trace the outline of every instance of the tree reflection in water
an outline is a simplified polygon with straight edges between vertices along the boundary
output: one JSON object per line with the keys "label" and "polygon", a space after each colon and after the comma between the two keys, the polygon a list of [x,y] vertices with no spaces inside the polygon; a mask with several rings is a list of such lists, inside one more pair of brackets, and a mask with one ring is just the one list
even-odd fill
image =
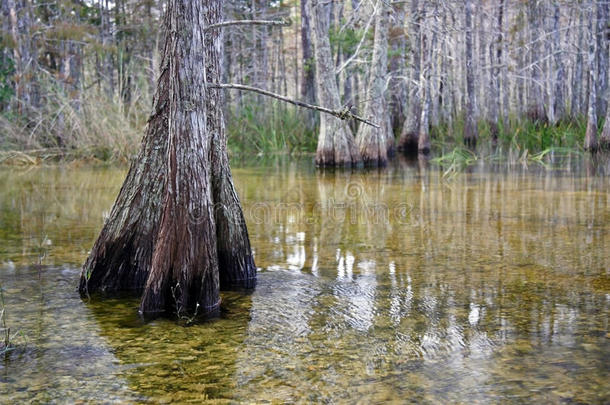
{"label": "tree reflection in water", "polygon": [[[83,304],[75,290],[79,269],[121,182],[122,171],[45,169],[29,171],[0,170],[0,222],[0,275],[12,325],[29,336],[28,349],[1,363],[0,402],[68,400],[87,397],[90,401],[189,400],[211,399],[245,401],[377,401],[408,398],[418,402],[491,402],[504,400],[601,402],[610,397],[607,368],[610,306],[608,239],[610,224],[608,165],[574,159],[555,170],[531,166],[481,163],[449,177],[427,160],[400,160],[383,170],[351,171],[316,171],[311,165],[296,160],[234,170],[260,272],[259,284],[252,295],[226,294],[222,318],[185,329],[169,319],[143,324],[137,318],[135,301],[121,300]],[[35,268],[26,266],[36,262],[40,234],[51,240],[40,279]]]}

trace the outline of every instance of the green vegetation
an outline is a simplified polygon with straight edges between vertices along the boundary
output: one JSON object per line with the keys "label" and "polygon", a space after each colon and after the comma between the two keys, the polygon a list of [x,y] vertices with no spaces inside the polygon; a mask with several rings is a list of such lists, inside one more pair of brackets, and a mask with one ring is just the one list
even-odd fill
{"label": "green vegetation", "polygon": [[509,160],[513,163],[529,161],[546,165],[550,157],[556,157],[584,154],[583,143],[586,127],[586,117],[579,117],[569,121],[565,120],[554,125],[544,122],[537,122],[511,117],[507,126],[502,122],[498,123],[496,140],[492,137],[492,129],[490,123],[482,121],[478,123],[479,131],[478,147],[476,151],[465,147],[462,136],[464,121],[463,117],[455,119],[451,125],[442,124],[432,129],[433,150],[437,156],[431,161],[443,167],[446,176],[467,167],[482,159],[489,161]]}
{"label": "green vegetation", "polygon": [[139,92],[142,96],[132,98],[131,103],[126,103],[119,97],[108,96],[102,89],[94,87],[82,92],[80,99],[74,100],[53,80],[47,80],[41,87],[48,102],[38,109],[28,108],[26,114],[13,114],[9,111],[0,114],[0,131],[3,135],[0,139],[0,162],[37,163],[49,160],[66,159],[71,160],[80,159],[96,161],[127,161],[137,150],[150,107],[149,91],[145,87]]}
{"label": "green vegetation", "polygon": [[[149,112],[151,95],[148,82],[143,77],[136,85],[133,98],[128,102],[117,96],[111,96],[96,86],[82,90],[80,100],[72,100],[62,88],[51,80],[46,81],[42,89],[50,102],[38,109],[30,109],[27,115],[19,115],[6,111],[0,114],[0,164],[39,164],[45,162],[83,160],[101,163],[126,163],[137,151]],[[230,109],[227,113],[228,146],[231,154],[243,156],[262,156],[280,154],[294,155],[312,153],[316,148],[316,130],[308,128],[300,109],[275,103],[265,108],[249,100],[244,107]],[[508,124],[499,123],[496,144],[500,151],[510,151],[514,157],[542,162],[550,154],[581,153],[586,125],[585,117],[560,122],[555,125],[534,122],[511,117]],[[434,161],[450,171],[467,166],[481,158],[491,158],[488,145],[493,143],[491,126],[488,122],[479,122],[479,153],[462,147],[463,116],[457,116],[451,124],[442,123],[431,129]]]}
{"label": "green vegetation", "polygon": [[228,141],[229,150],[234,154],[247,154],[261,155],[281,153],[297,154],[315,151],[317,139],[314,131],[308,129],[299,111],[295,108],[274,104],[272,112],[264,114],[258,107],[248,106],[238,111],[231,111],[227,119]]}

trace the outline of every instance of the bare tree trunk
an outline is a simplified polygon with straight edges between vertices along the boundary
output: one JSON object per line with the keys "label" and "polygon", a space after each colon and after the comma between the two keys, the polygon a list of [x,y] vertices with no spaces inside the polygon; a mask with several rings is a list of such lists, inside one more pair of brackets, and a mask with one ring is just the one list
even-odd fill
{"label": "bare tree trunk", "polygon": [[[330,3],[324,0],[308,0],[307,5],[312,24],[311,35],[314,47],[316,71],[316,90],[319,104],[332,109],[341,109],[341,105],[329,40],[329,9]],[[347,123],[335,117],[324,114],[320,118],[320,126],[316,156],[316,164],[320,166],[351,166],[361,162],[353,135]]]}
{"label": "bare tree trunk", "polygon": [[584,46],[584,32],[585,28],[584,15],[585,11],[577,7],[577,11],[579,15],[577,48],[577,53],[575,63],[574,72],[572,80],[574,87],[570,110],[571,117],[574,118],[583,113],[582,104],[582,96],[583,90],[582,90],[585,79],[583,76],[583,65],[584,63],[582,55],[582,50]]}
{"label": "bare tree trunk", "polygon": [[608,104],[607,102],[607,107],[604,124],[600,138],[600,146],[606,149],[610,149],[610,101]]}
{"label": "bare tree trunk", "polygon": [[[420,83],[421,67],[421,34],[423,18],[419,5],[419,0],[412,0],[411,5],[412,22],[410,27],[411,49],[412,79],[409,85],[411,89],[407,114],[401,133],[398,144],[398,149],[405,152],[411,152],[417,150],[420,126],[421,112],[421,105],[422,83]],[[413,83],[416,83],[415,88]]]}
{"label": "bare tree trunk", "polygon": [[418,153],[423,154],[429,154],[431,145],[430,142],[430,135],[429,131],[430,125],[431,92],[431,87],[430,72],[429,68],[425,68],[425,76],[423,84],[424,86],[424,94],[421,112],[420,129],[418,139]]}
{"label": "bare tree trunk", "polygon": [[367,93],[368,97],[364,109],[366,118],[380,117],[380,128],[376,128],[369,125],[361,125],[356,138],[360,154],[365,165],[376,166],[383,166],[387,164],[388,150],[392,148],[390,137],[393,141],[392,129],[389,127],[386,119],[389,115],[388,106],[385,97],[387,67],[388,35],[388,7],[384,1],[379,1],[377,7],[373,55]]}
{"label": "bare tree trunk", "polygon": [[[433,86],[431,77],[435,64],[433,60],[437,38],[437,27],[432,27],[426,35],[422,34],[422,39],[421,43],[423,59],[422,64],[421,80],[422,86],[422,102],[420,122],[418,138],[418,153],[423,154],[429,153],[431,145],[430,140],[430,120],[432,105],[432,98]],[[432,18],[436,21],[438,9],[436,6],[432,13]],[[430,39],[426,40],[430,35]]]}
{"label": "bare tree trunk", "polygon": [[597,77],[596,50],[597,46],[596,35],[596,26],[593,21],[593,17],[595,13],[595,8],[592,0],[589,0],[589,26],[591,30],[591,35],[589,39],[588,58],[588,70],[589,86],[587,124],[584,145],[585,150],[596,151],[599,146],[597,134],[597,91],[596,86],[597,82]]}
{"label": "bare tree trunk", "polygon": [[[606,149],[610,149],[610,85],[606,88],[606,98],[607,96],[606,105],[606,112],[605,117],[604,124],[600,138],[600,146]],[[610,21],[603,35],[607,35],[606,39],[610,41]],[[610,83],[610,69],[607,69],[606,72],[607,78],[606,80]]]}
{"label": "bare tree trunk", "polygon": [[394,6],[388,40],[392,55],[389,61],[389,71],[392,76],[390,90],[391,90],[389,111],[390,110],[393,131],[402,129],[404,124],[405,108],[407,104],[407,84],[404,79],[404,75],[407,73],[405,55],[407,50],[406,35],[404,27],[405,19],[405,12],[403,4],[398,4]]}
{"label": "bare tree trunk", "polygon": [[24,114],[32,107],[38,106],[38,98],[36,89],[35,74],[37,63],[36,49],[33,45],[31,29],[32,23],[32,8],[29,0],[6,0],[6,10],[8,19],[11,39],[13,43],[13,53],[12,57],[15,67],[15,93],[17,105],[16,106],[17,110],[20,114]]}
{"label": "bare tree trunk", "polygon": [[465,42],[466,50],[466,81],[467,103],[464,132],[464,139],[465,143],[472,146],[476,145],[478,134],[476,118],[476,100],[474,71],[473,60],[473,41],[472,37],[473,33],[472,12],[473,5],[472,0],[466,0],[465,10],[466,38]]}
{"label": "bare tree trunk", "polygon": [[560,52],[561,48],[561,36],[560,25],[561,9],[558,1],[556,1],[554,7],[554,19],[553,30],[554,45],[553,49],[555,53],[554,62],[555,60],[555,73],[554,100],[554,104],[552,107],[554,110],[554,117],[555,121],[560,121],[564,119],[565,111],[565,99],[563,90],[565,73],[564,72],[563,54]]}
{"label": "bare tree trunk", "polygon": [[111,293],[124,290],[143,291],[140,312],[145,315],[153,315],[174,310],[179,313],[187,311],[201,316],[218,310],[220,281],[224,280],[225,286],[253,287],[255,279],[255,270],[242,212],[229,171],[220,89],[206,88],[206,82],[219,82],[222,45],[219,30],[203,31],[205,27],[220,21],[220,0],[207,1],[205,8],[201,3],[184,0],[169,0],[165,20],[166,36],[160,78],[146,135],[138,158],[133,164],[107,221],[83,269],[80,286],[81,294],[100,292]]}
{"label": "bare tree trunk", "polygon": [[491,91],[490,110],[490,119],[489,123],[492,140],[497,140],[499,132],[499,128],[498,124],[499,118],[499,114],[501,107],[501,83],[500,66],[502,65],[503,55],[502,56],[504,38],[503,34],[504,14],[504,0],[499,0],[499,3],[497,7],[497,34],[494,42],[490,47],[490,60],[493,66],[491,78],[492,82],[490,86]]}
{"label": "bare tree trunk", "polygon": [[510,85],[508,77],[509,65],[509,47],[508,34],[505,27],[508,25],[509,17],[506,2],[503,5],[504,12],[503,13],[505,22],[502,26],[500,34],[502,37],[502,42],[500,46],[502,53],[499,63],[501,64],[501,79],[502,85],[500,89],[502,103],[501,114],[505,130],[508,129],[509,123],[510,97]]}
{"label": "bare tree trunk", "polygon": [[544,89],[542,83],[542,66],[540,48],[540,44],[543,37],[541,28],[542,24],[540,17],[540,6],[538,1],[532,1],[528,3],[529,5],[529,13],[530,45],[531,49],[530,54],[531,73],[530,96],[528,114],[533,121],[543,122],[547,121],[544,105]]}
{"label": "bare tree trunk", "polygon": [[[307,3],[312,0],[301,0],[301,29],[302,51],[302,71],[303,76],[301,82],[301,96],[304,101],[311,104],[315,103],[316,98],[315,87],[315,64],[311,39],[311,18],[309,14]],[[305,115],[307,127],[312,130],[317,123],[315,111],[307,110],[303,114]]]}

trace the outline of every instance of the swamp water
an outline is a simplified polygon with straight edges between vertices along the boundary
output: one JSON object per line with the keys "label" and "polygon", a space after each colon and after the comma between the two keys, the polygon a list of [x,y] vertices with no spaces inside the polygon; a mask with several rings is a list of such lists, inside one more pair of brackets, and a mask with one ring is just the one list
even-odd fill
{"label": "swamp water", "polygon": [[137,316],[137,298],[83,302],[77,292],[79,271],[125,176],[125,169],[60,168],[0,169],[0,275],[6,308],[6,319],[18,347],[0,360],[0,403],[47,402],[203,402],[291,402],[376,403],[385,401],[428,403],[463,402],[609,403],[610,399],[610,170],[586,161],[564,163],[559,169],[482,164],[450,177],[428,162],[400,161],[383,170],[362,172],[316,171],[311,164],[291,161],[234,169],[234,177],[243,203],[259,273],[258,287],[251,294],[223,293],[222,317],[187,328],[163,319],[144,324]]}

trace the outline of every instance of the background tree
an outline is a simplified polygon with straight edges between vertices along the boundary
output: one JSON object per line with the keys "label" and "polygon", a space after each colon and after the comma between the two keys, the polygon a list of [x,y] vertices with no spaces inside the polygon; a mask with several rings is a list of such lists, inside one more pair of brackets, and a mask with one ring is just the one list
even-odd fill
{"label": "background tree", "polygon": [[[316,92],[319,104],[335,110],[342,109],[335,73],[335,68],[332,58],[330,44],[328,35],[329,29],[330,2],[314,0],[308,1],[309,12],[312,20],[312,39],[314,47],[316,70]],[[347,123],[337,118],[325,114],[320,117],[320,124],[316,157],[316,164],[320,166],[350,166],[358,164],[361,159],[351,130]]]}
{"label": "background tree", "polygon": [[[609,55],[608,25],[610,4],[606,1],[541,0],[532,2],[470,0],[469,5],[457,0],[434,1],[409,0],[388,3],[388,73],[384,98],[390,103],[382,119],[377,113],[374,121],[385,122],[388,116],[398,135],[398,149],[417,150],[420,134],[446,134],[445,139],[467,137],[475,126],[483,135],[508,140],[523,137],[523,128],[543,128],[545,123],[578,128],[578,140],[583,142],[591,95],[595,100],[596,117],[604,118],[607,112]],[[137,151],[142,127],[146,122],[161,58],[162,32],[158,29],[167,2],[156,0],[84,1],[0,0],[0,148],[27,150],[60,149],[62,153],[87,150],[94,158],[130,160]],[[225,59],[222,68],[222,82],[248,85],[335,109],[350,105],[353,111],[366,117],[370,78],[375,72],[375,1],[341,0],[317,3],[325,10],[323,30],[314,25],[308,0],[233,0],[222,2],[223,12],[232,19],[289,19],[295,23],[279,32],[243,24],[224,28]],[[317,142],[313,133],[320,134],[316,113],[296,110],[277,103],[266,102],[258,94],[228,93],[225,108],[233,146],[240,147],[239,152],[265,151],[261,135],[286,137],[285,144],[271,146],[287,150],[312,150]],[[320,40],[327,42],[328,84],[333,85],[333,104],[322,101],[327,96],[316,94],[315,74],[321,59],[315,55],[313,35],[318,31]],[[589,38],[594,42],[595,86],[589,86]],[[337,145],[353,143],[343,129]],[[429,123],[428,129],[420,130],[424,106]],[[523,147],[547,147],[533,140]],[[328,149],[327,137],[320,139],[321,149]],[[348,123],[353,135],[358,129],[355,122]]]}
{"label": "background tree", "polygon": [[388,154],[392,152],[394,139],[386,97],[387,79],[386,81],[387,68],[388,33],[388,7],[383,0],[376,3],[375,34],[372,65],[368,86],[368,98],[365,104],[364,115],[370,117],[376,116],[381,117],[380,129],[369,125],[361,125],[356,138],[360,154],[365,165],[378,166],[383,166],[387,164]]}
{"label": "background tree", "polygon": [[465,51],[466,93],[467,97],[465,117],[464,134],[464,139],[466,143],[471,145],[476,144],[478,136],[476,109],[475,79],[473,53],[473,32],[474,28],[472,15],[473,13],[473,0],[466,0],[465,5]]}

